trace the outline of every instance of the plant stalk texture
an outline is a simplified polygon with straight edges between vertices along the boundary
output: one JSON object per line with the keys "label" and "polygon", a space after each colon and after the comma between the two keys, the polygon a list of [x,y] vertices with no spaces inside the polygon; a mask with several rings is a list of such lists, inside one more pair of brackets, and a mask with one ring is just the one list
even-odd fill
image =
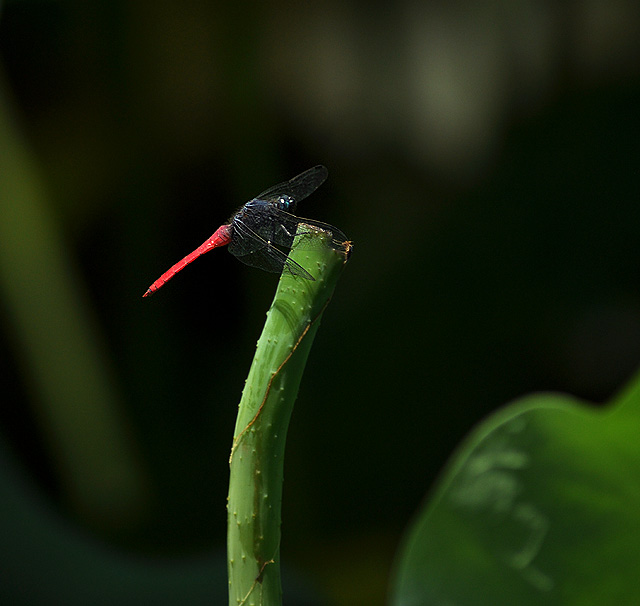
{"label": "plant stalk texture", "polygon": [[312,251],[292,248],[290,256],[314,274],[315,282],[286,275],[282,276],[267,318],[241,398],[230,459],[230,480],[228,502],[228,565],[230,606],[280,606],[282,602],[279,555],[284,451],[287,429],[307,358],[322,315],[330,299],[342,269],[348,258],[351,245],[348,241],[337,246],[328,232],[318,231],[312,236],[317,242]]}

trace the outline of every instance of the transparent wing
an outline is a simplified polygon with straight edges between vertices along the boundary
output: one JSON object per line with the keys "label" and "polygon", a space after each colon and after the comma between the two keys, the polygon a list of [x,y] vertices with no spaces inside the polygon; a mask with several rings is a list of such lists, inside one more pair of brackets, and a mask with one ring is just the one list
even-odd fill
{"label": "transparent wing", "polygon": [[259,251],[243,255],[235,255],[239,260],[249,266],[273,273],[281,274],[282,273],[288,273],[294,276],[314,281],[316,280],[311,274],[296,262],[286,256],[283,252],[276,248],[272,247],[267,251]]}
{"label": "transparent wing", "polygon": [[277,200],[280,196],[285,195],[289,196],[297,202],[301,201],[307,197],[322,185],[327,178],[328,172],[327,168],[322,165],[317,165],[292,178],[291,180],[280,183],[269,188],[254,198],[254,200],[259,200],[272,201]]}
{"label": "transparent wing", "polygon": [[233,231],[233,235],[232,240],[228,247],[229,251],[235,256],[239,256],[253,253],[267,246],[269,238],[264,238],[264,229],[257,229],[252,225],[252,221],[245,221],[236,217],[232,221]]}
{"label": "transparent wing", "polygon": [[273,244],[290,248],[293,242],[299,220],[296,216],[279,210],[274,204],[261,200],[252,200],[245,205],[232,221],[235,236],[230,246],[230,250],[235,254],[252,252],[268,244]]}
{"label": "transparent wing", "polygon": [[269,207],[269,229],[265,230],[268,234],[266,239],[271,241],[278,245],[285,246],[290,248],[293,243],[293,239],[297,233],[301,237],[297,246],[307,251],[317,243],[317,239],[311,237],[314,230],[305,228],[307,226],[330,233],[334,245],[340,245],[347,241],[345,234],[337,228],[329,224],[314,220],[300,217],[274,207]]}
{"label": "transparent wing", "polygon": [[[297,246],[303,250],[307,250],[317,245],[318,239],[313,237],[315,230],[320,230],[331,234],[332,244],[338,249],[342,248],[347,239],[346,235],[336,227],[329,224],[307,218],[295,217],[297,222],[296,229],[293,233],[299,235],[300,239]],[[307,228],[309,225],[312,229]],[[277,211],[281,213],[285,211]]]}
{"label": "transparent wing", "polygon": [[[291,248],[296,232],[300,237],[298,246],[307,251],[317,245],[318,239],[313,237],[313,230],[318,229],[330,233],[333,245],[337,248],[341,248],[348,238],[337,227],[311,219],[302,218],[260,201],[250,201],[245,205],[242,217],[236,216],[233,221],[233,228],[236,233],[228,249],[234,254],[253,252],[270,243],[287,248]],[[304,227],[309,225],[312,229]]]}
{"label": "transparent wing", "polygon": [[229,251],[241,261],[246,264],[272,273],[280,273],[284,272],[310,280],[315,281],[312,275],[296,262],[289,258],[286,253],[277,248],[273,242],[266,240],[243,222],[238,222],[234,224],[235,235],[229,247]]}
{"label": "transparent wing", "polygon": [[[304,236],[305,225],[330,233],[335,246],[344,243],[347,239],[343,232],[331,225],[311,219],[301,218],[278,208],[271,204],[260,200],[255,200],[247,203],[232,221],[237,237],[234,238],[230,246],[230,250],[252,252],[261,246],[253,236],[259,236],[262,241],[290,248],[296,233],[302,230],[302,234],[297,234]],[[303,238],[299,245],[307,249],[313,243],[305,241],[312,238]],[[307,229],[310,236],[313,230]]]}

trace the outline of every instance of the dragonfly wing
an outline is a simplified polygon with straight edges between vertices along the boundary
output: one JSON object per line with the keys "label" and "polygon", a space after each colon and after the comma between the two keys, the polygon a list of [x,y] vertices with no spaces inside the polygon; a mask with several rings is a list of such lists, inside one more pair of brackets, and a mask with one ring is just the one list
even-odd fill
{"label": "dragonfly wing", "polygon": [[315,280],[311,274],[296,262],[289,258],[286,254],[242,222],[237,222],[234,226],[236,237],[229,246],[229,251],[241,261],[246,264],[272,273],[287,273],[313,281]]}
{"label": "dragonfly wing", "polygon": [[[278,208],[272,207],[269,211],[270,218],[269,225],[274,226],[270,230],[268,238],[277,245],[286,246],[290,248],[293,243],[293,238],[296,234],[300,236],[298,246],[304,249],[313,248],[318,240],[312,237],[315,230],[330,232],[333,244],[337,246],[343,244],[347,239],[344,233],[340,230],[332,225],[314,220],[299,217]],[[311,226],[312,229],[304,226]]]}
{"label": "dragonfly wing", "polygon": [[295,215],[280,210],[274,205],[262,200],[252,200],[245,205],[232,221],[236,235],[230,248],[233,251],[251,252],[271,243],[291,249],[299,221]]}
{"label": "dragonfly wing", "polygon": [[332,245],[337,249],[341,249],[347,240],[345,234],[337,228],[329,224],[314,220],[298,217],[263,201],[256,200],[247,203],[241,212],[233,220],[234,237],[229,246],[230,252],[236,255],[253,252],[266,246],[273,244],[287,248],[291,248],[295,235],[299,236],[298,247],[309,250],[318,246],[319,239],[314,237],[314,231],[320,230],[331,234]]}
{"label": "dragonfly wing", "polygon": [[242,255],[235,255],[239,260],[247,265],[277,274],[286,273],[312,281],[316,281],[309,272],[296,262],[291,259],[284,253],[272,246],[266,249]]}
{"label": "dragonfly wing", "polygon": [[228,247],[230,252],[236,256],[253,253],[263,248],[268,245],[268,241],[258,233],[248,224],[249,222],[235,218],[232,223],[234,235],[231,242]]}
{"label": "dragonfly wing", "polygon": [[292,197],[296,203],[307,197],[322,185],[327,178],[328,172],[327,168],[322,165],[318,165],[292,178],[291,180],[283,182],[269,188],[254,198],[256,200],[275,201],[284,195]]}
{"label": "dragonfly wing", "polygon": [[[332,241],[334,245],[341,248],[344,243],[347,242],[347,237],[341,230],[329,224],[310,219],[297,217],[298,224],[298,234],[302,236],[305,242],[311,239],[310,237],[304,237],[313,235],[314,230],[304,226],[310,226],[316,230],[328,232],[331,234]],[[304,248],[304,244],[301,242],[300,246]]]}

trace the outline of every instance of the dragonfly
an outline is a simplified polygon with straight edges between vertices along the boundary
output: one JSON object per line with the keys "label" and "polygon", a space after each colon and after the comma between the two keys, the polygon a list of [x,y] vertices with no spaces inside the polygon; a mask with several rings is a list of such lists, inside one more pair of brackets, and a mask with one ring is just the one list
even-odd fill
{"label": "dragonfly", "polygon": [[292,246],[295,236],[299,236],[298,246],[302,248],[316,246],[319,239],[312,237],[315,230],[320,230],[329,234],[335,248],[344,248],[347,239],[340,230],[328,224],[295,216],[297,203],[306,198],[318,189],[327,180],[328,170],[323,165],[317,165],[286,181],[269,188],[245,204],[230,218],[229,223],[219,227],[207,240],[160,276],[147,290],[142,297],[149,297],[189,264],[204,254],[222,246],[228,246],[229,252],[247,265],[273,273],[285,273],[311,281],[316,281],[308,270],[286,255]]}

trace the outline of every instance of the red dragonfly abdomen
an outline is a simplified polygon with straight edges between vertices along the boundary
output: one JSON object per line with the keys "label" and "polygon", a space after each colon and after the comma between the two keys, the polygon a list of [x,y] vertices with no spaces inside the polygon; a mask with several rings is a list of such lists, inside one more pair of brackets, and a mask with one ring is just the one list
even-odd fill
{"label": "red dragonfly abdomen", "polygon": [[231,225],[223,225],[217,229],[215,233],[196,249],[174,265],[157,279],[148,289],[142,297],[146,297],[151,295],[160,288],[177,273],[200,256],[218,247],[224,246],[230,243],[232,234]]}

